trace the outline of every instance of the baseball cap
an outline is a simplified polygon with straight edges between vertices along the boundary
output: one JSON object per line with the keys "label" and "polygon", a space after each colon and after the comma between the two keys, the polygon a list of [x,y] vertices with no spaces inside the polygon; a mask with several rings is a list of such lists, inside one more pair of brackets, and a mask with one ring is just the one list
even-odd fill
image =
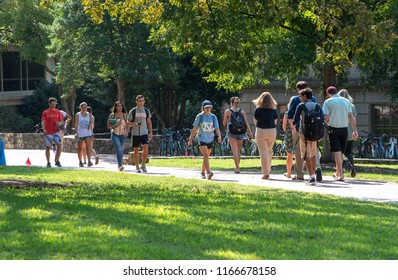
{"label": "baseball cap", "polygon": [[204,108],[208,107],[212,107],[212,103],[208,100],[204,100],[206,101],[203,101],[202,105]]}

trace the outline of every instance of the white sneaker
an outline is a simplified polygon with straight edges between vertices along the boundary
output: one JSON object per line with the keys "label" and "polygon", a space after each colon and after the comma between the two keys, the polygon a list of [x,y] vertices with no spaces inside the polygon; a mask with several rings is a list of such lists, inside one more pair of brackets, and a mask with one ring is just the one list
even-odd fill
{"label": "white sneaker", "polygon": [[206,175],[205,172],[201,172],[201,175],[202,179],[206,179]]}
{"label": "white sneaker", "polygon": [[147,170],[145,165],[142,165],[141,168],[142,172],[147,173]]}

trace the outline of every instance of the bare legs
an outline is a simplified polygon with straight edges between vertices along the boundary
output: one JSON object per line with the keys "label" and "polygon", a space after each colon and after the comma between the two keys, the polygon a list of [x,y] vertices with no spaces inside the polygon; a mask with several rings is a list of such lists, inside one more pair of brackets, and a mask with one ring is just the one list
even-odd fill
{"label": "bare legs", "polygon": [[235,173],[239,173],[240,171],[240,163],[241,155],[240,151],[243,141],[244,140],[239,140],[235,138],[230,137],[229,140],[230,146],[232,151],[235,167]]}

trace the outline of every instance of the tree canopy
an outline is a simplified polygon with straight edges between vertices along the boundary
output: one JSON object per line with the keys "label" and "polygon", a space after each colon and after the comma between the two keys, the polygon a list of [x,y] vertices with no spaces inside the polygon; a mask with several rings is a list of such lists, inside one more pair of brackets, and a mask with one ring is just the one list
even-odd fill
{"label": "tree canopy", "polygon": [[193,60],[208,76],[208,80],[216,82],[221,86],[237,90],[259,83],[267,83],[271,78],[284,80],[291,83],[304,74],[310,64],[322,82],[324,87],[344,81],[348,70],[352,66],[369,64],[376,55],[383,55],[389,50],[396,39],[393,27],[395,19],[393,11],[396,7],[396,1],[390,0],[300,0],[274,0],[262,1],[216,0],[118,1],[82,0],[88,13],[98,22],[100,14],[106,11],[123,22],[140,21],[152,25],[152,40],[160,44],[171,47],[175,51],[183,53],[189,52],[194,54]]}

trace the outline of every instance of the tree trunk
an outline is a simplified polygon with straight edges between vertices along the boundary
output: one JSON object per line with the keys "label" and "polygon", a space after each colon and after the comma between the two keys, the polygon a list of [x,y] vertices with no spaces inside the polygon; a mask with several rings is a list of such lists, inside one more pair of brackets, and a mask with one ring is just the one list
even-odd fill
{"label": "tree trunk", "polygon": [[120,101],[124,103],[125,101],[125,90],[126,86],[124,82],[125,81],[123,81],[119,79],[116,80],[118,95],[118,97],[117,95],[118,101]]}
{"label": "tree trunk", "polygon": [[[337,84],[337,75],[335,70],[334,69],[333,65],[324,65],[323,70],[323,92],[324,100],[326,100],[326,89],[330,86],[336,86]],[[325,128],[325,132],[323,140],[323,145],[321,162],[325,163],[329,163],[333,161],[332,155],[330,152],[330,145],[327,131]]]}
{"label": "tree trunk", "polygon": [[[74,107],[75,109],[75,104],[77,95],[76,92],[76,88],[75,90],[74,88],[70,90],[68,94],[64,94],[60,95],[61,103],[63,110],[67,113],[72,117],[71,123],[67,128],[68,133],[70,134],[72,133],[72,129],[74,126],[74,122],[75,112]],[[59,90],[63,92],[63,86],[61,85]]]}
{"label": "tree trunk", "polygon": [[183,127],[184,123],[185,113],[186,115],[186,109],[187,97],[185,96],[184,95],[181,99],[180,110],[178,116],[178,124],[177,128],[179,129]]}

